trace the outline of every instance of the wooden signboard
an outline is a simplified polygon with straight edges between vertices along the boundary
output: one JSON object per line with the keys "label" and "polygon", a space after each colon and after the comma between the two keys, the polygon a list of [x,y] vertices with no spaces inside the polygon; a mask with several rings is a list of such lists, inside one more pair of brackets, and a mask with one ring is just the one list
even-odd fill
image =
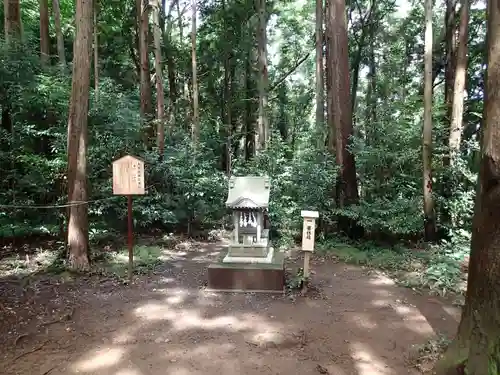
{"label": "wooden signboard", "polygon": [[315,221],[319,216],[319,212],[315,211],[301,211],[301,215],[303,218],[303,228],[302,245],[302,249],[304,253],[304,260],[303,275],[305,279],[302,292],[305,293],[307,289],[307,279],[308,281],[310,270],[309,272],[310,254],[314,251],[315,229]]}
{"label": "wooden signboard", "polygon": [[113,162],[113,195],[145,195],[144,174],[144,162],[139,158],[129,155],[127,155],[119,159],[118,159]]}
{"label": "wooden signboard", "polygon": [[133,269],[133,230],[132,207],[132,195],[145,195],[144,174],[144,161],[131,155],[127,155],[119,159],[118,159],[113,162],[113,195],[127,195],[128,217],[128,245],[129,265],[128,269],[129,279],[132,283]]}

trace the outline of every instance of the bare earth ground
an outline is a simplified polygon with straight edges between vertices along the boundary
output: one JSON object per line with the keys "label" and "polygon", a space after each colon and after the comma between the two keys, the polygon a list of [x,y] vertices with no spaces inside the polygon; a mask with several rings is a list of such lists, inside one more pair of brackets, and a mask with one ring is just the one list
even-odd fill
{"label": "bare earth ground", "polygon": [[[153,275],[138,277],[130,287],[116,280],[95,276],[73,278],[69,276],[36,278],[28,285],[0,280],[0,374],[62,375],[81,374],[112,375],[188,375],[280,374],[387,375],[418,374],[418,370],[407,363],[413,345],[421,345],[438,333],[452,335],[456,328],[460,312],[435,297],[414,294],[411,290],[398,287],[388,278],[379,272],[338,263],[334,260],[313,259],[313,284],[316,290],[305,296],[296,295],[276,296],[249,294],[216,294],[203,291],[207,264],[216,257],[221,248],[219,244],[193,243],[175,250],[165,250],[166,263],[156,268]],[[290,257],[286,267],[295,268],[302,260]]]}

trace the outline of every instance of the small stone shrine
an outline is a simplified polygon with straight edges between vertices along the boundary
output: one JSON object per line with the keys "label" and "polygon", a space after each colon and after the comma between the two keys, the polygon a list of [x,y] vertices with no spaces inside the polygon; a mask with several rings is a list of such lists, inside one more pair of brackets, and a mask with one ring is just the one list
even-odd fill
{"label": "small stone shrine", "polygon": [[265,218],[268,207],[271,187],[269,177],[245,176],[243,177],[231,177],[229,183],[229,191],[226,206],[232,210],[233,228],[230,243],[227,247],[227,251],[218,263],[210,265],[208,271],[208,289],[221,291],[276,292],[284,292],[284,257],[282,253],[274,251],[269,240],[269,230]]}

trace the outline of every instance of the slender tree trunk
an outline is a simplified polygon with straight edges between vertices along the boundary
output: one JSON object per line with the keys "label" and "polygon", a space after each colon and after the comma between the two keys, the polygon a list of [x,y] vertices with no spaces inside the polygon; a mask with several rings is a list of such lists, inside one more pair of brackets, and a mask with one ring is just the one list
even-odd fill
{"label": "slender tree trunk", "polygon": [[57,43],[57,47],[59,62],[63,69],[65,68],[66,62],[64,43],[64,40],[62,32],[61,23],[61,18],[59,0],[52,0],[53,8],[54,20],[56,35]]}
{"label": "slender tree trunk", "polygon": [[[336,161],[339,168],[336,184],[336,202],[338,208],[346,208],[350,205],[358,203],[359,197],[354,154],[349,151],[350,139],[353,134],[349,77],[348,47],[347,26],[345,15],[345,0],[329,0],[327,20],[328,24],[328,59],[327,64],[329,68],[328,81],[331,97],[330,102],[329,127],[335,128],[335,147]],[[362,234],[362,230],[352,219],[339,215],[338,220],[338,229],[351,237],[357,237]]]}
{"label": "slender tree trunk", "polygon": [[[172,15],[171,13],[174,5],[179,6],[179,0],[172,0],[173,2],[169,7],[167,14],[167,25],[166,30],[162,32],[163,38],[166,48],[166,54],[167,74],[169,93],[169,105],[168,114],[169,118],[173,113],[174,115],[176,109],[175,105],[177,101],[177,83],[175,66],[175,62],[173,56],[173,52],[172,37],[171,33],[173,26]],[[163,7],[163,13],[165,10]]]}
{"label": "slender tree trunk", "polygon": [[70,205],[69,214],[68,237],[68,259],[70,267],[81,270],[89,268],[88,245],[88,207],[86,203],[81,203],[88,201],[87,182],[87,128],[89,101],[92,36],[92,20],[93,0],[76,0],[76,31],[74,45],[73,75],[68,124],[68,200]]}
{"label": "slender tree trunk", "polygon": [[94,0],[93,24],[93,41],[94,63],[94,79],[95,101],[98,102],[99,98],[99,57],[98,50],[99,46],[98,41],[98,22],[97,18],[98,8],[98,0]]}
{"label": "slender tree trunk", "polygon": [[161,159],[163,157],[165,145],[164,123],[165,117],[164,89],[163,78],[162,56],[161,43],[161,37],[162,33],[160,27],[160,18],[161,4],[159,0],[154,5],[154,35],[155,57],[156,84],[157,104],[157,144],[160,157]]}
{"label": "slender tree trunk", "polygon": [[[445,117],[445,124],[449,125],[442,140],[440,140],[445,147],[449,147],[449,142],[451,131],[451,125],[453,108],[454,88],[457,61],[456,24],[456,8],[457,0],[446,0],[445,24],[444,26],[445,46],[446,62],[444,68],[444,74],[445,78],[444,85]],[[445,202],[450,202],[453,196],[453,188],[454,184],[452,176],[453,170],[449,169],[451,159],[450,158],[451,152],[447,152],[443,157],[443,166],[447,171],[443,175],[443,180],[441,184],[442,195]],[[450,208],[446,203],[441,205],[440,210],[440,221],[442,226],[446,227],[451,225],[452,217]]]}
{"label": "slender tree trunk", "polygon": [[467,62],[468,20],[469,21],[469,0],[461,0],[461,9],[458,42],[456,63],[456,67],[453,90],[452,111],[451,115],[449,141],[450,157],[450,161],[452,165],[459,154],[463,124],[464,98],[464,94],[466,82]]}
{"label": "slender tree trunk", "polygon": [[323,0],[316,0],[316,123],[318,138],[318,148],[324,148],[324,137],[319,136],[324,134],[325,123],[324,114],[325,110],[324,95],[324,61],[323,50],[324,42],[323,19],[323,14],[324,10],[323,5]]}
{"label": "slender tree trunk", "polygon": [[500,8],[497,1],[489,0],[487,14],[488,25],[487,34],[488,51],[484,110],[480,170],[473,224],[466,299],[457,335],[434,370],[437,375],[445,375],[458,373],[472,375],[495,375],[499,373],[500,367],[500,219],[498,213],[500,209],[500,64]]}
{"label": "slender tree trunk", "polygon": [[325,25],[325,31],[324,35],[325,43],[325,75],[326,103],[327,111],[326,109],[327,123],[327,135],[325,141],[325,143],[330,152],[335,153],[335,127],[330,125],[334,123],[333,117],[332,101],[334,94],[332,86],[331,75],[332,66],[330,64],[330,49],[332,30],[332,25],[329,18],[330,12],[330,0],[325,0],[325,9],[324,13]]}
{"label": "slender tree trunk", "polygon": [[432,104],[433,100],[432,64],[432,45],[433,41],[432,30],[432,0],[425,0],[425,38],[424,42],[425,46],[424,66],[424,114],[423,137],[423,149],[422,153],[423,161],[423,178],[424,218],[424,237],[426,241],[434,241],[436,232],[432,180],[432,172],[431,168],[432,164]]}
{"label": "slender tree trunk", "polygon": [[258,52],[258,58],[259,78],[258,82],[259,102],[257,129],[255,136],[255,146],[257,151],[265,148],[270,135],[269,133],[267,113],[268,99],[267,93],[268,87],[267,52],[267,31],[266,4],[266,0],[257,0],[256,6],[259,18],[259,23],[257,36]]}
{"label": "slender tree trunk", "polygon": [[255,137],[253,136],[255,131],[254,112],[253,98],[254,98],[253,74],[252,73],[253,53],[251,45],[248,48],[245,64],[245,90],[246,94],[244,124],[244,140],[245,160],[250,160],[255,154]]}
{"label": "slender tree trunk", "polygon": [[4,0],[4,25],[5,39],[8,44],[12,38],[16,39],[20,39],[22,30],[21,18],[20,1],[18,0]]}
{"label": "slender tree trunk", "polygon": [[50,58],[50,50],[49,27],[49,17],[48,0],[40,0],[40,56],[42,65],[48,65]]}
{"label": "slender tree trunk", "polygon": [[[5,40],[8,45],[14,40],[20,40],[22,31],[20,7],[19,0],[4,0],[4,22]],[[14,130],[10,106],[8,103],[2,106],[2,110],[1,117],[2,127],[12,134]]]}
{"label": "slender tree trunk", "polygon": [[[180,2],[176,1],[177,12],[178,16],[179,41],[179,42],[184,44],[184,39],[182,13],[180,7]],[[182,92],[182,97],[186,100],[188,100],[188,95],[189,89],[187,80],[183,75],[180,80],[180,89]]]}
{"label": "slender tree trunk", "polygon": [[146,144],[149,144],[154,132],[153,128],[149,123],[152,116],[152,94],[151,90],[148,43],[149,23],[149,0],[136,0],[137,13],[137,17],[139,36],[140,76],[140,106],[141,116],[146,125],[146,131],[145,135],[146,139]]}
{"label": "slender tree trunk", "polygon": [[451,119],[454,82],[456,63],[456,34],[455,17],[456,11],[455,11],[457,0],[446,0],[445,25],[444,29],[445,35],[445,51],[446,55],[445,74],[445,88],[444,92],[445,96],[446,113],[447,121]]}
{"label": "slender tree trunk", "polygon": [[[231,87],[233,77],[231,75],[231,63],[230,59],[231,51],[231,47],[229,43],[225,43],[224,52],[224,88],[222,98],[223,98],[221,107],[222,109],[222,117],[225,123],[225,132],[226,140],[222,154],[222,167],[228,176],[230,175],[231,167],[232,137],[232,117],[231,110],[232,106]],[[226,38],[230,38],[230,25],[225,17],[224,22],[226,30],[225,34]],[[222,8],[224,15],[226,11],[226,5],[225,0],[222,0]]]}
{"label": "slender tree trunk", "polygon": [[192,100],[193,109],[192,128],[192,139],[195,144],[199,141],[200,132],[199,123],[199,103],[197,75],[197,67],[196,44],[196,36],[197,32],[196,19],[197,5],[196,0],[192,0],[192,20],[191,41],[192,73],[193,99]]}
{"label": "slender tree trunk", "polygon": [[[366,38],[365,28],[367,28],[363,26],[363,30],[360,37],[357,47],[357,50],[353,60],[352,76],[351,95],[351,113],[354,115],[356,112],[357,97],[359,77],[359,73],[363,57],[363,51],[365,48],[364,42]],[[353,121],[355,120],[353,116]]]}

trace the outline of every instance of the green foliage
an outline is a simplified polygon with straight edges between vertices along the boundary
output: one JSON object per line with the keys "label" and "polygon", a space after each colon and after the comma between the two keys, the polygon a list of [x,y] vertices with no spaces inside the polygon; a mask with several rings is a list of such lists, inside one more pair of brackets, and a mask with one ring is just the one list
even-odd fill
{"label": "green foliage", "polygon": [[283,246],[288,245],[292,242],[302,226],[302,218],[299,211],[306,209],[322,211],[322,220],[333,220],[328,214],[334,205],[334,201],[331,192],[331,181],[335,179],[336,169],[334,160],[329,154],[312,149],[303,149],[291,160],[286,156],[288,152],[287,147],[276,134],[272,139],[268,148],[249,163],[235,166],[233,172],[238,175],[243,174],[267,175],[271,177],[271,191],[272,197],[269,209],[272,228],[280,237],[280,242]]}
{"label": "green foliage", "polygon": [[377,245],[366,241],[358,243],[349,243],[342,239],[334,239],[318,242],[317,247],[318,252],[327,255],[333,255],[343,262],[380,269],[385,271],[397,279],[401,285],[415,289],[426,289],[435,294],[442,295],[450,293],[461,295],[465,290],[465,281],[460,265],[468,251],[464,252],[469,246],[465,238],[454,238],[451,242],[431,247],[427,249],[418,249],[412,250],[398,246],[390,248]]}
{"label": "green foliage", "polygon": [[[134,272],[137,274],[145,274],[154,271],[155,267],[163,263],[161,259],[164,250],[160,247],[154,246],[136,245],[134,248]],[[128,248],[123,248],[116,252],[109,252],[101,255],[96,263],[96,267],[107,273],[123,278],[127,275],[128,267]]]}
{"label": "green foliage", "polygon": [[[161,230],[190,232],[229,225],[224,204],[227,186],[225,147],[230,138],[231,174],[269,174],[272,187],[270,213],[273,240],[279,246],[289,246],[300,234],[303,208],[320,211],[318,237],[330,238],[338,214],[354,218],[371,238],[419,240],[423,225],[421,141],[423,48],[422,43],[423,9],[412,5],[407,15],[399,16],[392,1],[380,1],[373,10],[371,2],[363,0],[349,4],[349,48],[352,86],[356,80],[354,66],[360,63],[354,110],[354,134],[351,151],[355,154],[360,196],[359,204],[339,209],[334,202],[337,171],[335,156],[321,144],[329,126],[314,123],[314,3],[274,2],[268,4],[269,105],[267,110],[272,136],[267,148],[251,158],[258,103],[255,29],[257,19],[253,3],[234,1],[200,3],[200,20],[197,35],[197,55],[200,102],[201,140],[195,148],[191,141],[191,50],[187,19],[178,19],[176,6],[166,18],[162,45],[166,100],[172,112],[165,122],[166,142],[164,153],[144,145],[144,126],[139,113],[135,1],[100,2],[98,16],[99,46],[99,96],[91,89],[88,162],[90,240],[95,241],[122,233],[126,226],[126,198],[112,196],[111,161],[129,152],[145,159],[147,195],[134,198],[134,224],[137,231]],[[42,233],[56,235],[64,225],[65,208],[66,198],[66,137],[71,79],[69,66],[64,74],[55,64],[56,56],[52,56],[52,66],[42,67],[39,61],[39,3],[33,0],[21,3],[24,32],[23,43],[0,44],[0,110],[9,114],[13,128],[2,118],[0,137],[0,237],[23,236]],[[456,289],[460,273],[457,264],[467,252],[477,172],[478,132],[482,112],[485,11],[478,6],[471,10],[468,75],[461,154],[452,167],[446,166],[448,121],[440,70],[434,91],[434,112],[433,187],[438,223],[445,240],[428,251],[433,257],[373,245],[337,246],[337,256],[349,262],[419,273],[407,285],[422,285],[439,291]],[[71,61],[74,35],[74,2],[60,1],[67,61]],[[56,51],[54,26],[51,21],[51,52]],[[435,12],[436,29],[442,26],[442,10]],[[373,63],[375,76],[365,74]],[[368,23],[364,19],[369,13],[374,16]]]}

